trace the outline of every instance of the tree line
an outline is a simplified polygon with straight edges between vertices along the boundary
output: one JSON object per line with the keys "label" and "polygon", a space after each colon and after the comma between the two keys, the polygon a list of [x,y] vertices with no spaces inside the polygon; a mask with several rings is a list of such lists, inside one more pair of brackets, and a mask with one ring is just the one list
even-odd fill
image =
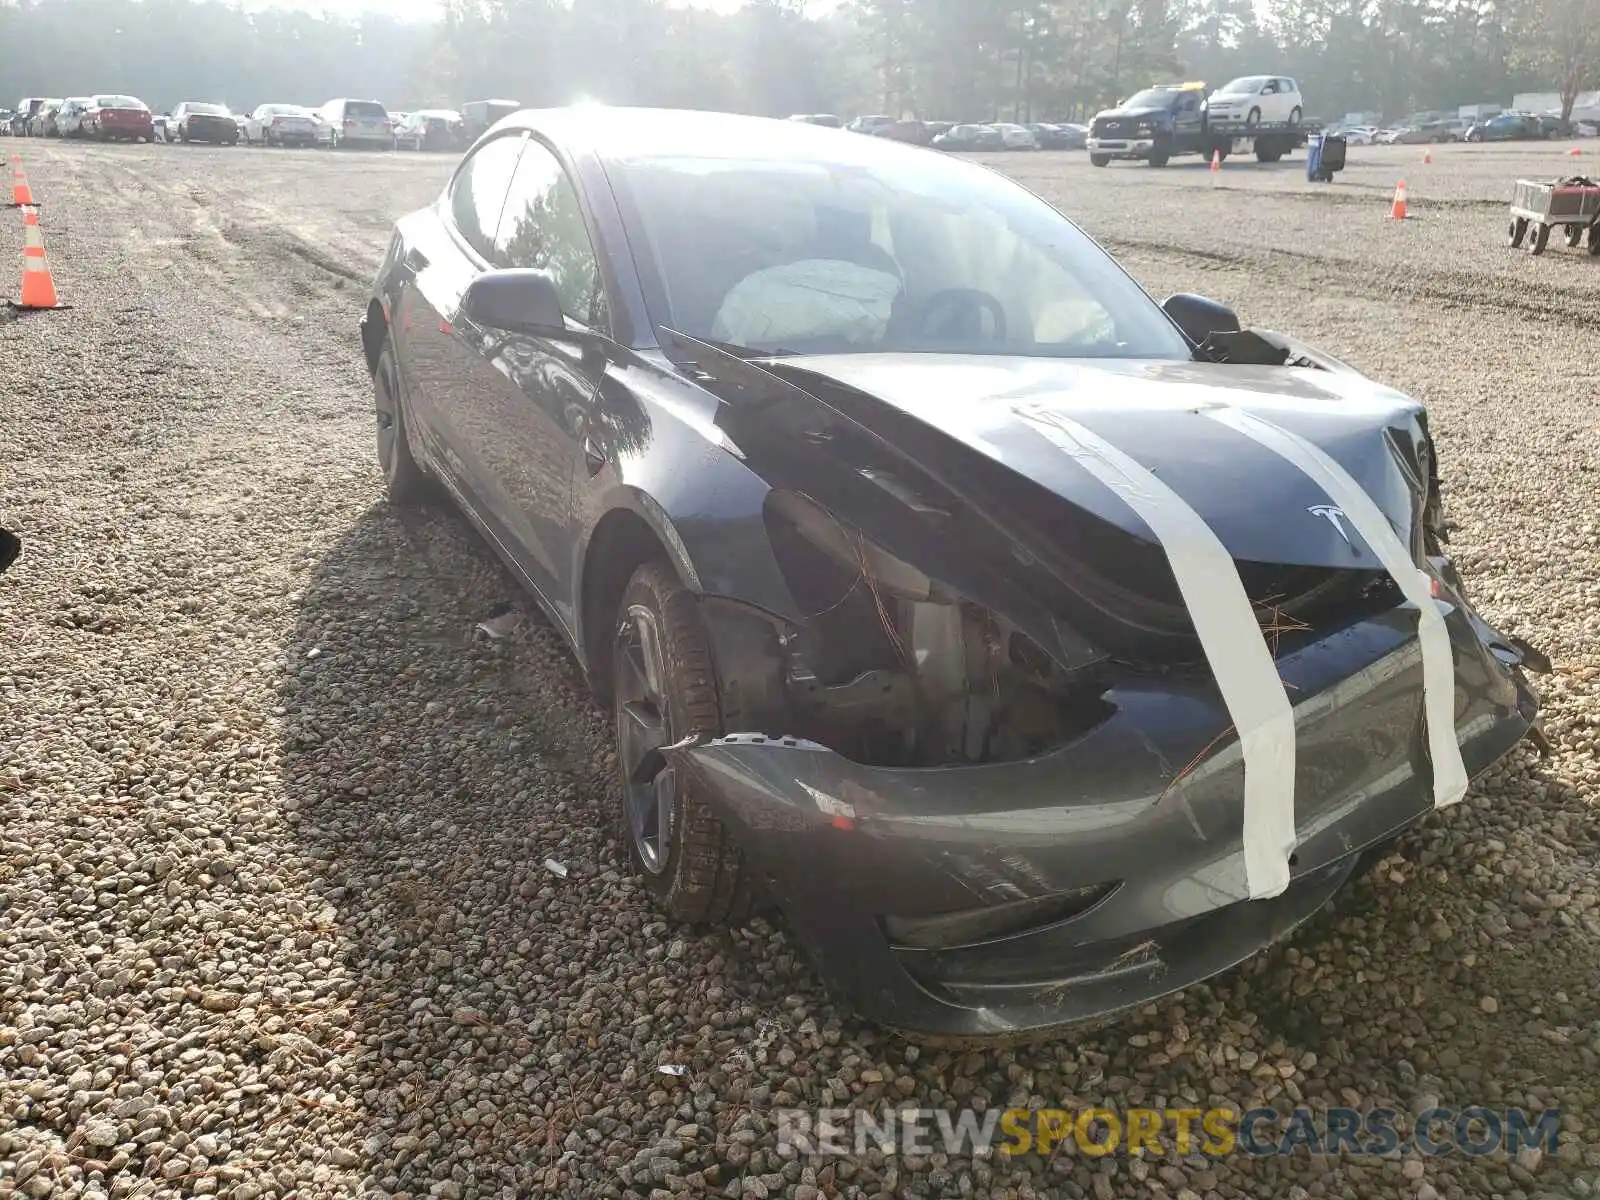
{"label": "tree line", "polygon": [[317,104],[335,95],[370,96],[402,109],[495,96],[539,106],[588,99],[783,115],[796,112],[871,112],[955,120],[1080,118],[1152,82],[1282,73],[1301,81],[1308,115],[1333,120],[1348,111],[1376,109],[1394,118],[1411,111],[1508,100],[1515,91],[1559,91],[1568,110],[1578,92],[1600,87],[1600,0],[944,0],[852,0],[822,16],[807,16],[801,0],[752,0],[731,14],[669,5],[663,0],[446,0],[442,21],[411,25],[377,12],[350,21],[285,9],[248,12],[213,0],[0,0],[0,82],[11,96],[133,92],[160,109],[186,99],[209,99],[241,107],[271,100]]}

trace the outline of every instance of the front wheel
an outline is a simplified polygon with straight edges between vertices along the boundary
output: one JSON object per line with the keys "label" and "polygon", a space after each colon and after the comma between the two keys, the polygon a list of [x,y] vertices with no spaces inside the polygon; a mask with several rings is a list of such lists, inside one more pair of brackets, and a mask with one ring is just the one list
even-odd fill
{"label": "front wheel", "polygon": [[1527,234],[1527,239],[1525,244],[1527,252],[1532,255],[1539,255],[1543,253],[1547,246],[1551,230],[1549,225],[1539,222],[1531,225]]}
{"label": "front wheel", "polygon": [[723,715],[709,643],[695,598],[668,563],[659,559],[638,567],[624,592],[617,616],[611,663],[620,789],[621,834],[631,863],[657,904],[673,918],[693,923],[722,923],[740,920],[750,912],[752,893],[742,854],[721,822],[696,794],[693,785],[661,751],[694,732],[715,736],[722,731]]}
{"label": "front wheel", "polygon": [[1300,124],[1303,114],[1301,108],[1297,106],[1291,110],[1288,123],[1292,126],[1296,126]]}
{"label": "front wheel", "polygon": [[1257,107],[1253,107],[1247,115],[1245,124],[1247,128],[1252,128],[1260,124],[1261,118],[1261,110]]}
{"label": "front wheel", "polygon": [[1102,168],[1107,167],[1111,161],[1111,156],[1102,154],[1091,154],[1088,159],[1093,167]]}
{"label": "front wheel", "polygon": [[386,341],[379,355],[374,375],[375,411],[377,427],[377,454],[389,501],[400,507],[416,507],[427,499],[430,488],[429,480],[415,460],[410,449],[400,387],[391,344]]}
{"label": "front wheel", "polygon": [[1516,249],[1520,247],[1526,234],[1529,222],[1527,218],[1511,218],[1508,226],[1507,243],[1510,248]]}

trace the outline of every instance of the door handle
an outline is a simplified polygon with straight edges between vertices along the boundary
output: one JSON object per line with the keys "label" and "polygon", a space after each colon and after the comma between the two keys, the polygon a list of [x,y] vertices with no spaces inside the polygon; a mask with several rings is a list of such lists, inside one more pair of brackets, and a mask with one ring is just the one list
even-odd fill
{"label": "door handle", "polygon": [[607,463],[606,455],[592,436],[585,436],[583,444],[583,450],[587,472],[590,477],[597,475]]}

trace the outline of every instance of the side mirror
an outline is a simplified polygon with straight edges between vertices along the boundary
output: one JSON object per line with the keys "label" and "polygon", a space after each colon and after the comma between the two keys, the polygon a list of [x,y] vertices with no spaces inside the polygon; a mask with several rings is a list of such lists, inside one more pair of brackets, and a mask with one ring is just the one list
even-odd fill
{"label": "side mirror", "polygon": [[1202,344],[1213,332],[1238,333],[1242,328],[1238,317],[1231,309],[1217,302],[1195,294],[1178,293],[1170,296],[1162,303],[1163,310],[1195,345]]}
{"label": "side mirror", "polygon": [[565,336],[567,332],[560,300],[551,277],[545,272],[530,268],[509,268],[488,271],[478,276],[468,287],[461,301],[462,314],[478,325],[492,329],[549,336]]}

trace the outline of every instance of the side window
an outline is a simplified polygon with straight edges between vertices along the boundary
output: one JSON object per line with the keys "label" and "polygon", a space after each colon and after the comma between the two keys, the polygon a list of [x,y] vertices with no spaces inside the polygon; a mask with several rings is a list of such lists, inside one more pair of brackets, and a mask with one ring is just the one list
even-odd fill
{"label": "side window", "polygon": [[1267,80],[1261,89],[1261,94],[1266,95],[1276,94],[1278,90],[1277,80]]}
{"label": "side window", "polygon": [[450,206],[453,223],[468,243],[486,260],[503,266],[494,253],[495,235],[524,138],[514,134],[493,139],[482,146],[461,165],[451,185]]}
{"label": "side window", "polygon": [[607,317],[597,258],[587,232],[578,195],[558,160],[539,142],[530,140],[516,168],[491,256],[498,265],[539,269],[550,273],[567,316],[591,328],[605,328]]}

